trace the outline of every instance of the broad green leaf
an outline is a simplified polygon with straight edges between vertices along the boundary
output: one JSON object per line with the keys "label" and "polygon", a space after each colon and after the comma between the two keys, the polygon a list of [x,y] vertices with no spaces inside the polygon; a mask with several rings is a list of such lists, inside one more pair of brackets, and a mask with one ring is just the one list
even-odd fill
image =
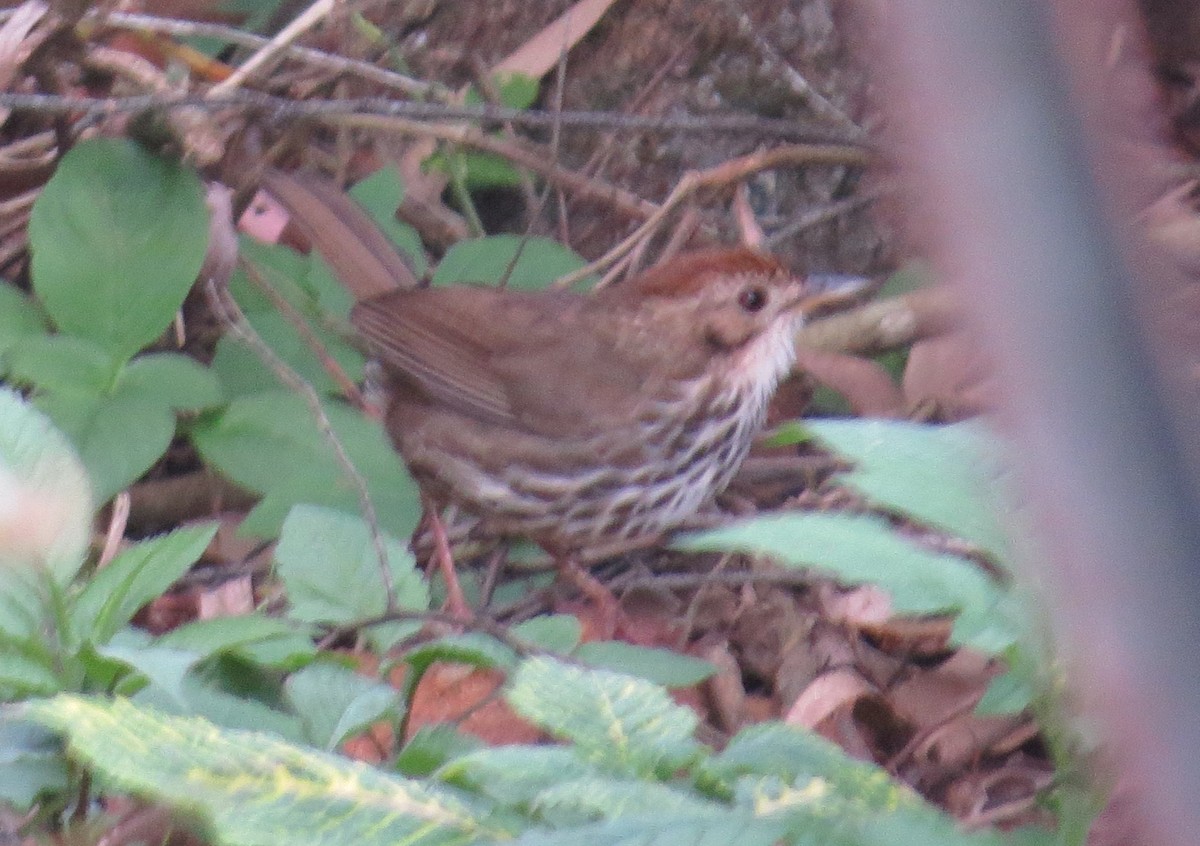
{"label": "broad green leaf", "polygon": [[[293,508],[284,524],[275,552],[279,576],[285,586],[290,604],[290,617],[306,622],[336,624],[354,623],[380,615],[386,610],[387,602],[379,562],[366,525],[360,518],[316,506],[300,505]],[[416,570],[412,554],[396,540],[385,537],[384,541],[398,608],[422,611],[429,607],[428,587]],[[413,629],[409,624],[390,624],[372,627],[367,633],[381,648],[388,648]]]}
{"label": "broad green leaf", "polygon": [[349,736],[364,730],[377,721],[397,718],[401,709],[398,692],[388,685],[370,680],[348,668],[328,663],[315,663],[289,676],[286,686],[288,700],[304,725],[308,742],[319,749],[332,751]]}
{"label": "broad green leaf", "polygon": [[489,797],[507,806],[528,806],[544,791],[563,780],[581,779],[604,772],[585,760],[570,746],[494,746],[475,750],[452,760],[438,770],[435,775],[439,780]]}
{"label": "broad green leaf", "polygon": [[422,677],[432,664],[439,661],[462,664],[485,669],[509,669],[516,665],[517,657],[511,649],[490,636],[475,631],[462,634],[447,636],[418,646],[404,653],[403,660],[409,668],[405,681],[404,692],[405,699],[410,701]]}
{"label": "broad green leaf", "polygon": [[369,175],[350,188],[349,195],[360,204],[389,239],[408,260],[415,276],[422,278],[428,269],[423,246],[419,234],[410,226],[397,220],[396,212],[403,200],[405,191],[399,172],[394,166],[386,166]]}
{"label": "broad green leaf", "polygon": [[482,747],[482,742],[472,736],[459,732],[454,725],[443,723],[421,726],[408,741],[397,756],[394,765],[397,772],[414,777],[429,775],[449,761],[468,754]]}
{"label": "broad green leaf", "polygon": [[[278,357],[322,395],[336,395],[340,389],[309,345],[305,342],[287,317],[275,310],[246,315],[253,329]],[[212,365],[212,369],[229,395],[235,397],[250,397],[260,393],[280,390],[279,378],[261,361],[256,352],[235,336],[227,334],[218,342]],[[335,333],[321,326],[309,326],[323,348],[351,380],[361,380],[364,357]]]}
{"label": "broad green leaf", "polygon": [[699,783],[721,784],[721,792],[731,791],[743,776],[769,776],[786,783],[804,784],[819,778],[827,787],[827,793],[859,803],[864,810],[885,811],[910,795],[908,789],[896,782],[880,767],[851,758],[837,746],[814,733],[780,723],[768,722],[748,727],[737,734],[721,752],[703,761],[699,768]]}
{"label": "broad green leaf", "polygon": [[1033,691],[1028,680],[1015,673],[1009,672],[992,679],[976,708],[976,713],[985,714],[1011,714],[1020,712],[1030,707],[1033,699]]}
{"label": "broad green leaf", "polygon": [[[522,73],[507,72],[492,75],[491,82],[502,105],[513,109],[524,109],[533,105],[539,93],[540,83],[537,78]],[[472,85],[468,89],[463,102],[467,105],[483,105],[486,101],[476,86]]]}
{"label": "broad green leaf", "polygon": [[16,393],[0,387],[0,511],[24,531],[8,533],[0,544],[0,630],[5,630],[4,615],[7,575],[44,571],[60,584],[67,584],[82,564],[91,532],[92,496],[87,475],[77,455],[63,435],[53,427],[47,417],[29,405]]}
{"label": "broad green leaf", "polygon": [[208,215],[200,182],[194,171],[148,153],[133,142],[116,139],[93,139],[76,144],[64,157],[34,205],[29,224],[33,287],[59,330],[95,341],[118,359],[126,359],[158,337],[170,323],[199,272],[208,242]]}
{"label": "broad green leaf", "polygon": [[571,614],[551,614],[534,617],[512,627],[509,633],[514,637],[527,642],[545,651],[564,655],[569,653],[579,645],[582,633],[582,627],[578,617]]}
{"label": "broad green leaf", "polygon": [[[345,511],[358,512],[358,496],[328,441],[321,435],[306,404],[296,395],[277,392],[235,399],[223,412],[203,416],[192,428],[192,438],[205,460],[245,489],[264,494],[264,499],[244,523],[241,531],[267,537],[275,536],[292,506],[298,503],[324,505]],[[407,537],[415,527],[421,511],[418,490],[378,424],[343,406],[329,402],[324,409],[354,465],[364,475],[382,527],[395,536]]]}
{"label": "broad green leaf", "polygon": [[135,544],[120,553],[87,583],[75,601],[72,619],[78,639],[96,644],[104,644],[132,619],[133,615],[144,605],[161,594],[184,574],[199,558],[213,538],[217,528],[215,523],[182,528],[165,535]]}
{"label": "broad green leaf", "polygon": [[43,696],[59,692],[63,689],[63,681],[59,676],[52,662],[53,656],[31,654],[33,650],[21,651],[11,644],[0,645],[0,697],[7,701],[37,695]]}
{"label": "broad green leaf", "polygon": [[195,653],[153,645],[149,641],[149,637],[143,633],[128,629],[113,638],[110,644],[95,647],[96,653],[103,658],[124,665],[131,673],[123,677],[114,689],[118,694],[131,695],[144,688],[147,684],[161,691],[163,695],[174,701],[179,709],[187,706],[187,698],[184,688],[184,680],[199,659]]}
{"label": "broad green leaf", "polygon": [[14,343],[25,338],[44,335],[47,327],[44,315],[33,301],[12,285],[0,283],[0,375],[5,374],[4,355]]}
{"label": "broad green leaf", "polygon": [[622,779],[593,775],[572,779],[564,776],[539,793],[531,803],[533,811],[543,820],[558,825],[575,825],[598,819],[622,819],[632,817],[684,813],[719,816],[727,811],[722,806],[702,799],[689,791],[646,780]]}
{"label": "broad green leaf", "polygon": [[66,736],[70,754],[98,771],[106,781],[135,794],[194,814],[209,825],[217,843],[304,843],[325,846],[457,846],[480,841],[510,839],[511,832],[490,822],[483,813],[447,790],[384,774],[369,766],[324,753],[316,753],[256,732],[223,730],[202,719],[164,716],[122,700],[103,702],[78,697],[62,696],[27,706],[26,715]]}
{"label": "broad green leaf", "polygon": [[611,670],[644,679],[668,687],[690,687],[714,675],[717,669],[709,662],[670,650],[638,646],[620,641],[596,641],[583,644],[572,654],[575,659],[594,668]]}
{"label": "broad green leaf", "polygon": [[178,716],[198,716],[227,729],[267,732],[290,742],[306,743],[306,735],[299,718],[256,699],[248,698],[200,677],[195,670],[182,679],[177,691],[171,695],[158,686],[147,686],[130,698],[135,705]]}
{"label": "broad green leaf", "polygon": [[160,403],[121,393],[111,396],[94,396],[70,393],[53,393],[37,396],[36,403],[72,440],[88,472],[96,501],[103,503],[141,477],[164,454],[174,435],[176,421],[170,409]]}
{"label": "broad green leaf", "polygon": [[783,423],[768,432],[762,442],[762,446],[776,447],[797,445],[812,442],[814,435],[804,422],[792,420]]}
{"label": "broad green leaf", "polygon": [[57,793],[66,789],[68,782],[67,766],[58,739],[42,727],[13,715],[0,712],[0,801],[21,810],[27,809],[43,795]]}
{"label": "broad green leaf", "polygon": [[574,743],[581,757],[616,772],[642,777],[673,772],[699,754],[700,748],[692,736],[698,720],[692,710],[675,704],[662,688],[629,676],[598,670],[584,670],[541,657],[525,660],[511,677],[505,698],[519,714],[545,730]]}
{"label": "broad green leaf", "polygon": [[735,550],[773,555],[784,565],[824,570],[849,583],[875,582],[890,591],[896,611],[918,614],[938,613],[969,608],[990,608],[999,598],[998,588],[977,566],[964,559],[923,549],[908,541],[881,519],[862,514],[794,512],[766,515],[681,539],[677,545],[689,550]]}
{"label": "broad green leaf", "polygon": [[1003,519],[1012,512],[1011,502],[1007,500],[1008,476],[997,461],[996,445],[989,442],[986,432],[978,423],[935,426],[896,421],[868,420],[838,421],[808,421],[814,436],[857,463],[855,469],[843,477],[845,482],[872,501],[974,543],[1002,562],[1010,559]]}
{"label": "broad green leaf", "polygon": [[507,286],[517,289],[542,289],[560,277],[578,269],[585,264],[584,260],[568,248],[550,239],[539,237],[522,238],[514,235],[497,235],[459,242],[448,250],[433,275],[432,284],[441,285],[464,282],[471,283],[498,283],[504,279],[519,249],[520,255],[507,278]]}
{"label": "broad green leaf", "polygon": [[809,835],[803,839],[791,839],[789,822],[779,816],[759,816],[745,809],[730,809],[723,813],[656,813],[642,816],[588,823],[573,827],[558,829],[539,828],[528,831],[511,842],[513,846],[779,846],[784,843],[801,846],[862,846],[827,840],[819,826],[810,826]]}
{"label": "broad green leaf", "polygon": [[111,388],[119,370],[119,363],[100,345],[84,338],[60,334],[56,335],[31,335],[13,344],[7,354],[8,372],[15,381],[35,386],[44,391],[68,391],[94,396],[106,394]]}
{"label": "broad green leaf", "polygon": [[316,648],[306,627],[293,620],[270,617],[256,613],[191,621],[160,636],[156,642],[161,646],[191,651],[205,659],[225,652],[236,655],[257,664],[284,669],[293,669],[303,665],[316,654]]}
{"label": "broad green leaf", "polygon": [[118,378],[118,389],[124,396],[136,396],[178,411],[193,411],[219,404],[222,399],[221,386],[214,372],[192,359],[179,353],[156,353],[138,357],[124,367]]}

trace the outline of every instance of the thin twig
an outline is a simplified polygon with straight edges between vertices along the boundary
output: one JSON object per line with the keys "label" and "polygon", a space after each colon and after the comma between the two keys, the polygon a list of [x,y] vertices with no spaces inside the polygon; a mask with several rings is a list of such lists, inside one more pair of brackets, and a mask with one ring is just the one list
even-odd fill
{"label": "thin twig", "polygon": [[238,88],[255,72],[279,56],[294,41],[330,14],[339,0],[318,0],[294,19],[233,72],[230,76],[210,89],[206,99],[214,100],[219,99]]}
{"label": "thin twig", "polygon": [[624,259],[645,239],[650,238],[671,212],[698,190],[731,185],[759,171],[784,166],[801,166],[814,164],[865,166],[869,160],[865,149],[850,145],[786,145],[761,152],[730,160],[708,170],[687,172],[656,211],[623,240],[600,258],[586,266],[556,281],[557,287],[567,287]]}
{"label": "thin twig", "polygon": [[[287,44],[284,48],[284,55],[312,66],[338,74],[352,74],[362,79],[397,90],[410,96],[423,98],[436,95],[439,90],[438,86],[381,68],[364,61],[353,59],[306,46]],[[116,27],[148,31],[183,37],[209,37],[242,47],[258,50],[269,44],[269,39],[227,25],[165,18],[150,15],[120,12],[112,12],[102,18],[105,24]]]}
{"label": "thin twig", "polygon": [[562,129],[610,129],[628,132],[687,135],[752,135],[811,144],[852,145],[864,153],[869,145],[842,132],[833,132],[798,121],[736,114],[717,115],[643,116],[594,111],[574,110],[557,113],[534,109],[519,109],[490,105],[469,106],[372,97],[340,99],[315,98],[298,100],[243,88],[217,97],[210,92],[207,96],[136,95],[125,97],[94,97],[37,93],[0,92],[0,107],[53,115],[84,113],[89,116],[104,116],[155,109],[199,106],[212,110],[243,108],[261,110],[274,119],[308,119],[326,122],[342,121],[353,126],[353,119],[376,117],[402,117],[412,119],[498,123],[506,121],[527,128],[552,128],[560,120]]}
{"label": "thin twig", "polygon": [[299,394],[307,404],[321,434],[332,447],[336,460],[353,486],[364,520],[367,524],[380,569],[381,580],[386,592],[388,612],[396,608],[396,593],[387,553],[378,521],[378,517],[365,480],[351,460],[333,427],[314,388],[281,359],[254,330],[235,301],[209,279],[206,290],[210,306],[230,331],[249,346],[267,365],[281,382]]}

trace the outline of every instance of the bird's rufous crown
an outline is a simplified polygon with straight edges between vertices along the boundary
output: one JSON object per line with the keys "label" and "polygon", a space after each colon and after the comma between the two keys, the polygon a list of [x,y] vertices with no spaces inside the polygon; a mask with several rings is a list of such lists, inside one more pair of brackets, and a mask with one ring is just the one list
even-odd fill
{"label": "bird's rufous crown", "polygon": [[624,293],[634,293],[647,297],[685,297],[696,293],[717,276],[729,277],[755,275],[767,277],[787,277],[787,270],[773,257],[745,248],[707,250],[690,253],[657,265],[614,289]]}

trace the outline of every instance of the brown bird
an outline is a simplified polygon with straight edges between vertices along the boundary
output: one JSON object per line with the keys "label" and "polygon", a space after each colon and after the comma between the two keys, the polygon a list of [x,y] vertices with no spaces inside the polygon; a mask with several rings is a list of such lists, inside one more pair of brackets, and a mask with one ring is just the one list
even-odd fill
{"label": "brown bird", "polygon": [[[579,578],[578,561],[600,557],[602,551],[648,544],[685,524],[727,487],[748,451],[774,390],[794,361],[793,334],[805,314],[845,299],[842,294],[816,291],[768,257],[742,248],[686,255],[592,295],[561,291],[529,292],[470,286],[393,291],[358,302],[350,318],[385,371],[386,429],[423,490],[439,505],[455,504],[478,518],[489,533],[532,538]],[[582,585],[597,597],[595,580]]]}

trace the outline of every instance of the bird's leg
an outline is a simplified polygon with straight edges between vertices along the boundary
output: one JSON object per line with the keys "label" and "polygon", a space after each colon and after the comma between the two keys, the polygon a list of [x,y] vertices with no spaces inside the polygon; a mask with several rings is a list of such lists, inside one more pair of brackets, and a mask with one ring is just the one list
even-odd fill
{"label": "bird's leg", "polygon": [[441,571],[447,589],[447,608],[452,615],[463,620],[468,620],[473,616],[466,602],[455,568],[445,527],[437,507],[429,498],[422,496],[426,520],[432,536],[434,549],[432,558]]}
{"label": "bird's leg", "polygon": [[555,556],[555,562],[560,575],[568,580],[589,600],[595,605],[599,620],[601,639],[612,639],[615,634],[621,620],[621,614],[618,602],[612,591],[583,567],[575,557],[568,555]]}

